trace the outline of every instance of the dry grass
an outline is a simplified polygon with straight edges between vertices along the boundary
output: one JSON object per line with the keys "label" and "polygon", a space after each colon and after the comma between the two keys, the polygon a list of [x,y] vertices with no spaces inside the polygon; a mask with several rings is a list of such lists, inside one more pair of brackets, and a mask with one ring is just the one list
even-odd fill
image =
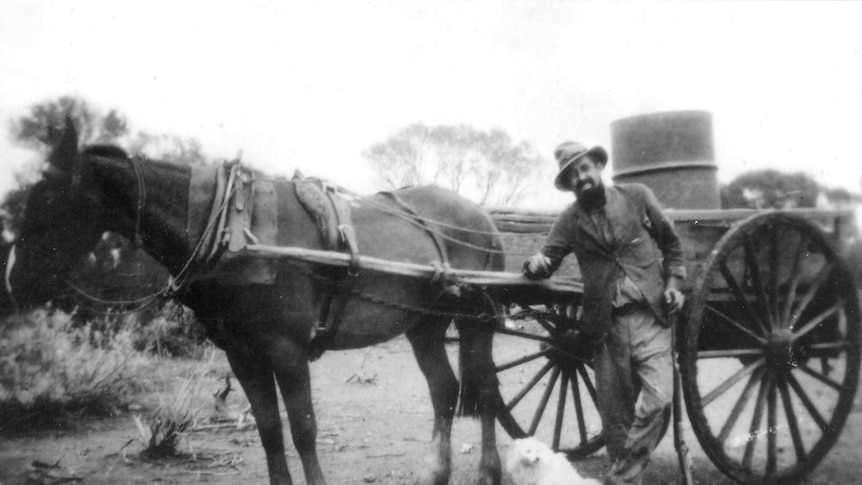
{"label": "dry grass", "polygon": [[16,433],[28,429],[60,426],[81,415],[107,415],[130,403],[140,388],[136,377],[147,359],[133,348],[133,336],[130,331],[120,331],[108,338],[88,325],[74,328],[69,314],[38,310],[29,314],[12,317],[6,320],[0,338],[0,414],[17,418],[0,422],[0,434]]}
{"label": "dry grass", "polygon": [[132,416],[138,433],[138,438],[129,441],[126,446],[137,441],[143,446],[138,455],[139,459],[150,460],[183,455],[180,449],[181,442],[197,424],[204,409],[212,406],[212,397],[204,387],[213,366],[214,350],[210,346],[203,364],[197,366],[174,387],[175,391],[168,394],[168,397],[159,396],[159,406],[144,419],[139,416]]}

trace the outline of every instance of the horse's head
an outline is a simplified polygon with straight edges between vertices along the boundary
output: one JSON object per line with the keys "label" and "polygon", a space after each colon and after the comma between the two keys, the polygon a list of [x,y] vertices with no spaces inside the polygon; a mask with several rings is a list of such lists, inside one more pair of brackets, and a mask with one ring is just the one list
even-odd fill
{"label": "horse's head", "polygon": [[64,289],[67,276],[83,255],[92,249],[107,228],[107,210],[102,202],[104,195],[96,187],[86,160],[86,154],[79,151],[77,131],[69,119],[59,142],[48,157],[48,163],[41,180],[34,185],[28,198],[24,219],[9,257],[6,269],[6,285],[17,306],[25,308],[45,303]]}

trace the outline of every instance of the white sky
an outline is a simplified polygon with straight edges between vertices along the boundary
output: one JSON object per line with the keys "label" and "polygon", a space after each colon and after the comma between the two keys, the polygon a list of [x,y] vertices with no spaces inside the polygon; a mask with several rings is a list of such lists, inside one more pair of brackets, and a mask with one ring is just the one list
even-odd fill
{"label": "white sky", "polygon": [[[289,175],[296,169],[331,179],[361,193],[375,189],[373,175],[360,153],[409,123],[444,124],[467,123],[481,129],[502,128],[516,139],[533,143],[553,165],[552,149],[565,138],[610,146],[610,123],[616,119],[654,111],[693,109],[712,111],[719,179],[725,182],[749,169],[768,168],[810,172],[823,184],[859,192],[862,181],[862,143],[858,142],[862,116],[862,2],[777,2],[569,2],[557,1],[417,2],[149,1],[145,2],[0,0],[0,195],[13,186],[13,173],[35,156],[9,144],[8,120],[26,113],[30,105],[68,94],[81,96],[102,110],[116,108],[129,118],[133,129],[198,138],[209,156],[232,157],[241,149],[245,162],[271,173]],[[570,196],[556,193],[550,181],[536,190],[544,204],[570,200]]]}

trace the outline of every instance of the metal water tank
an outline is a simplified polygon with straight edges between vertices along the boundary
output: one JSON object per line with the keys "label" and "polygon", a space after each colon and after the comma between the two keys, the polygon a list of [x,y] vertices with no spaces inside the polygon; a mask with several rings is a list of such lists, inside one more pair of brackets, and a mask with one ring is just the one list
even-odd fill
{"label": "metal water tank", "polygon": [[711,113],[703,111],[677,111],[639,115],[611,122],[613,179],[614,183],[640,182],[651,188],[665,208],[682,209],[720,209],[720,199],[713,145]]}

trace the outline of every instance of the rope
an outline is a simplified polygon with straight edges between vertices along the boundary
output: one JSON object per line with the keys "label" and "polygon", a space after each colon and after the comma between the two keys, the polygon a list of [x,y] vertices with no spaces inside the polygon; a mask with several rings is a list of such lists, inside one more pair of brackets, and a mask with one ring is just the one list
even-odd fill
{"label": "rope", "polygon": [[65,283],[68,286],[80,295],[91,301],[108,305],[130,305],[148,301],[157,297],[161,294],[162,290],[133,300],[106,300],[92,294],[67,280]]}
{"label": "rope", "polygon": [[[461,227],[419,215],[410,214],[404,211],[392,209],[384,205],[371,201],[369,197],[357,196],[356,201],[373,209],[400,219],[425,231],[432,232],[449,241],[459,245],[480,251],[498,254],[510,254],[501,249],[491,248],[480,246],[470,243],[449,235],[437,229],[423,225],[423,223],[460,231],[466,233],[497,236],[500,233],[496,231],[484,231]],[[255,178],[251,180],[253,182],[258,180],[281,184],[293,183],[292,181],[268,178]]]}
{"label": "rope", "polygon": [[[433,224],[442,227],[460,231],[462,232],[483,235],[498,235],[500,232],[492,231],[485,231],[467,228],[451,224],[422,216],[415,216],[427,223]],[[369,206],[381,212],[385,212],[393,215],[402,214],[408,214],[406,212],[393,210],[366,197],[360,197],[359,203]]]}
{"label": "rope", "polygon": [[402,211],[393,210],[381,205],[362,198],[360,202],[376,210],[390,215],[429,232],[436,234],[445,239],[456,244],[473,249],[485,252],[500,254],[507,254],[501,249],[491,248],[475,245],[449,235],[426,224],[432,224],[472,233],[487,235],[499,235],[499,232],[492,232],[467,229],[444,223],[416,214],[412,214]]}
{"label": "rope", "polygon": [[97,315],[104,316],[125,316],[140,312],[158,303],[160,299],[154,298],[146,303],[133,309],[116,312],[109,311],[97,310],[93,307],[82,307],[89,312]]}
{"label": "rope", "polygon": [[134,308],[120,312],[116,312],[97,310],[92,305],[83,307],[88,311],[95,314],[105,316],[124,316],[139,312],[154,305],[159,302],[159,297],[163,295],[163,290],[151,294],[134,300],[106,300],[98,297],[75,285],[67,280],[66,284],[77,293],[82,296],[87,300],[106,305],[128,305],[142,303]]}
{"label": "rope", "polygon": [[[187,277],[193,263],[206,240],[210,237],[212,232],[215,227],[216,223],[220,218],[214,216],[207,226],[189,258],[178,273],[176,277],[172,277],[167,286],[166,293],[171,292],[175,292],[179,290],[185,282],[184,279]],[[235,191],[235,187],[228,193],[226,193],[221,205],[218,210],[219,213],[223,212],[229,204],[232,197]]]}

